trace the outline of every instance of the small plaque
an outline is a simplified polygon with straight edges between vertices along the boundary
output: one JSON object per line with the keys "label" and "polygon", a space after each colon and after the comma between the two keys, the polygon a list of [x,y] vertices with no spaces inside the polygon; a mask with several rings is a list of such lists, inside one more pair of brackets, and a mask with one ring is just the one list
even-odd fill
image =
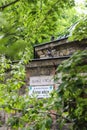
{"label": "small plaque", "polygon": [[35,96],[33,97],[42,98],[46,98],[50,97],[50,94],[53,90],[53,86],[29,86],[29,94],[31,97]]}
{"label": "small plaque", "polygon": [[53,76],[37,76],[35,77],[30,77],[30,85],[32,86],[36,85],[34,86],[43,85],[53,85],[54,83],[54,81]]}

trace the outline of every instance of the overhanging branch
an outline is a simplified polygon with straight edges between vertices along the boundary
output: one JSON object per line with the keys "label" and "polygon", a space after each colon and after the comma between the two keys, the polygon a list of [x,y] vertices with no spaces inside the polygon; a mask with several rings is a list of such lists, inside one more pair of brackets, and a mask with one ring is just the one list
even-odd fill
{"label": "overhanging branch", "polygon": [[7,4],[0,7],[0,10],[3,10],[9,6],[10,6],[18,2],[19,1],[21,0],[16,0],[14,1],[13,1]]}

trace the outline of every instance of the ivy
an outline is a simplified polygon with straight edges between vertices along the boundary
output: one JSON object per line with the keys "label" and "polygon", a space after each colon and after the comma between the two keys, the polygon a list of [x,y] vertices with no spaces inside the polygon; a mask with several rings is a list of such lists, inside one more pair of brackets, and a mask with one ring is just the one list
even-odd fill
{"label": "ivy", "polygon": [[[60,73],[61,73],[61,83],[58,88],[57,92],[58,96],[58,100],[62,107],[62,111],[63,113],[67,113],[67,118],[68,118],[72,121],[73,125],[73,130],[86,130],[87,126],[87,110],[86,112],[87,106],[87,74],[87,65],[86,61],[87,55],[87,50],[83,50],[85,51],[79,51],[75,53],[71,57],[69,60],[65,61],[58,67],[57,71],[57,75]],[[58,76],[54,79],[58,80]]]}

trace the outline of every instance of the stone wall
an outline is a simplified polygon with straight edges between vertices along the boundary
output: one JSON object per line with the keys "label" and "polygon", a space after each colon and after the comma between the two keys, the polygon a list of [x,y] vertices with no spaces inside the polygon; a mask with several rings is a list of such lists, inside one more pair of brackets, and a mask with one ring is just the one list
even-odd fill
{"label": "stone wall", "polygon": [[[59,64],[63,61],[68,59],[70,57],[68,56],[66,57],[56,58],[44,59],[36,60],[38,59],[34,60],[33,60],[27,65],[26,66],[26,87],[29,87],[30,83],[30,77],[45,76],[54,76],[56,72],[56,70]],[[54,87],[56,88],[58,85],[55,84]]]}
{"label": "stone wall", "polygon": [[[35,57],[26,67],[26,78],[27,84],[25,85],[29,87],[30,83],[29,80],[30,82],[30,77],[47,76],[54,76],[56,72],[57,67],[63,62],[61,61],[67,60],[72,54],[78,50],[83,50],[87,49],[87,40],[79,41],[81,42],[77,41],[74,41],[70,42],[66,39],[61,40],[53,41],[52,42],[40,45],[34,47],[34,53]],[[59,125],[57,124],[55,119],[53,119],[52,129],[50,130],[59,130]],[[73,124],[68,123],[61,129],[64,130],[70,130],[70,126]],[[61,81],[60,80],[58,85],[58,83],[54,85],[54,89],[56,89],[59,85]]]}
{"label": "stone wall", "polygon": [[71,41],[73,42],[66,41],[62,40],[64,41],[57,41],[45,44],[46,45],[42,44],[44,45],[39,45],[35,47],[35,56],[36,54],[35,58],[41,58],[39,59],[45,58],[45,59],[50,57],[55,58],[53,57],[58,57],[71,55],[78,50],[82,50],[87,49],[87,40],[79,41]]}

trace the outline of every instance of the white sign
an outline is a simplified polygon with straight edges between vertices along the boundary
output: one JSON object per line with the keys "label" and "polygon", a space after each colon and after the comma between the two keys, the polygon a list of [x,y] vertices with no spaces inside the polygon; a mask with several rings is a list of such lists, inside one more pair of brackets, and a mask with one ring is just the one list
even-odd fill
{"label": "white sign", "polygon": [[42,98],[46,98],[50,97],[50,94],[53,90],[53,86],[29,86],[29,94],[31,97],[35,96],[33,97]]}
{"label": "white sign", "polygon": [[54,81],[53,76],[37,76],[35,77],[30,77],[30,85],[34,86],[35,84],[35,86],[38,85],[36,86],[41,85],[53,85],[54,83]]}

